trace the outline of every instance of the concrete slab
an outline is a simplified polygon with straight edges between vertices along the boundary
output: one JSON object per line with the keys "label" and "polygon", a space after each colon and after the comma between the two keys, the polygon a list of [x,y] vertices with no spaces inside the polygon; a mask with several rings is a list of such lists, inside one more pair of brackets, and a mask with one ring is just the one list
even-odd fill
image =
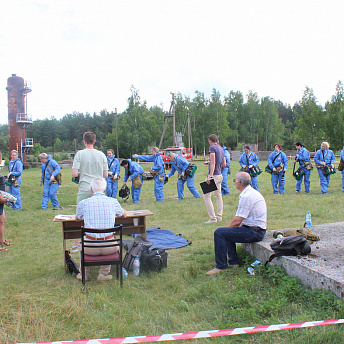
{"label": "concrete slab", "polygon": [[[344,222],[338,222],[336,223],[330,223],[312,226],[311,231],[320,237],[320,241],[314,242],[311,246],[312,251],[310,255],[299,257],[279,257],[274,259],[270,264],[275,265],[281,265],[285,268],[287,275],[299,278],[302,283],[308,285],[312,288],[319,288],[323,290],[331,290],[338,298],[344,298]],[[273,252],[269,244],[274,240],[273,235],[273,231],[267,231],[265,238],[262,242],[249,244],[242,244],[242,247],[258,260],[263,261],[267,261],[269,257]],[[299,229],[297,228],[287,228],[280,230],[283,232],[289,229]]]}

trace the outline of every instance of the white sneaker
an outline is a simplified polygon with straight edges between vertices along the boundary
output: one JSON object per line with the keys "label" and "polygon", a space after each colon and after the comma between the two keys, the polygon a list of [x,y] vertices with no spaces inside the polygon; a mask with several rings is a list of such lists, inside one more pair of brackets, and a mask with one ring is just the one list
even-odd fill
{"label": "white sneaker", "polygon": [[217,223],[217,219],[216,218],[214,219],[209,219],[209,220],[204,223],[207,224]]}
{"label": "white sneaker", "polygon": [[217,221],[217,222],[221,222],[222,221],[222,217],[216,217]]}
{"label": "white sneaker", "polygon": [[[82,274],[80,273],[78,273],[76,277],[78,280],[82,280]],[[89,279],[89,277],[86,273],[85,280],[86,281],[90,280]]]}
{"label": "white sneaker", "polygon": [[112,280],[113,276],[111,275],[109,275],[99,274],[97,278],[98,281],[105,281]]}

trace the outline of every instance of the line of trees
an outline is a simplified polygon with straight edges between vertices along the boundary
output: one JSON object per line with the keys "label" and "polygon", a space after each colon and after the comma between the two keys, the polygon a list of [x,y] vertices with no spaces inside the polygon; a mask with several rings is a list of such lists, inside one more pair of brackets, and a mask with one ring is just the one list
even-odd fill
{"label": "line of trees", "polygon": [[[217,134],[221,142],[232,149],[240,149],[243,143],[258,143],[260,150],[272,150],[274,143],[280,143],[284,149],[294,149],[294,143],[299,140],[310,150],[319,150],[320,143],[325,140],[330,142],[332,149],[337,150],[341,149],[344,143],[344,86],[340,80],[336,86],[336,92],[323,108],[319,105],[312,89],[307,86],[301,101],[295,103],[292,107],[269,97],[259,98],[257,94],[251,91],[246,95],[246,100],[240,91],[232,91],[226,96],[222,97],[218,90],[213,89],[210,98],[206,98],[202,92],[196,91],[192,99],[179,93],[175,96],[176,132],[183,133],[183,142],[187,145],[188,122],[191,123],[192,143],[196,154],[202,154],[208,151],[207,136],[212,133]],[[59,120],[53,118],[34,121],[27,131],[27,136],[34,139],[35,145],[31,153],[36,155],[42,151],[74,150],[73,140],[76,139],[78,149],[83,149],[82,136],[85,131],[94,131],[97,136],[97,147],[105,151],[110,148],[116,150],[118,144],[120,157],[127,157],[135,153],[147,152],[148,146],[157,146],[160,141],[165,120],[165,113],[158,105],[148,108],[146,102],[140,99],[139,91],[132,86],[127,109],[117,116],[118,143],[116,139],[116,114],[103,109],[99,114],[78,113],[68,114]],[[164,137],[163,148],[172,145],[172,121],[170,121]],[[0,129],[0,149],[4,151],[7,126],[2,125]]]}

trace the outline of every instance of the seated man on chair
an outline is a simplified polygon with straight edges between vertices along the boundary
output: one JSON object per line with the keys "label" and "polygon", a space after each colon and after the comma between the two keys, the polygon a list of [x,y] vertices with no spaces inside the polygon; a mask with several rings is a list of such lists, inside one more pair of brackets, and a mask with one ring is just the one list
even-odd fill
{"label": "seated man on chair", "polygon": [[[84,228],[101,229],[111,228],[115,226],[115,220],[116,216],[121,216],[126,217],[126,212],[120,205],[117,199],[108,197],[105,195],[106,189],[106,180],[102,178],[94,178],[90,184],[92,195],[91,197],[80,201],[77,207],[76,216],[79,219],[84,219]],[[85,248],[85,253],[89,255],[109,255],[115,253],[118,249],[118,247],[104,247],[104,249],[93,249]],[[106,246],[107,244],[106,240],[112,240],[113,236],[109,238],[107,233],[98,233],[100,234],[90,233],[90,235],[86,234],[85,241],[94,241],[96,240],[103,241]],[[108,273],[110,273],[111,265],[103,265],[105,266],[100,266],[99,273],[97,280],[101,281],[106,280],[111,280],[113,276]],[[89,279],[90,266],[85,266],[85,280]],[[83,279],[80,272],[76,277],[80,280]],[[81,243],[79,243],[79,253],[81,250]]]}
{"label": "seated man on chair", "polygon": [[235,216],[230,223],[228,227],[221,227],[216,229],[214,233],[215,257],[216,267],[205,274],[210,275],[215,275],[222,271],[233,268],[239,267],[239,263],[236,248],[236,243],[246,243],[257,242],[263,240],[266,231],[267,211],[266,203],[264,197],[256,190],[251,187],[251,179],[249,174],[245,172],[239,172],[235,178],[235,186],[240,191],[238,208]]}

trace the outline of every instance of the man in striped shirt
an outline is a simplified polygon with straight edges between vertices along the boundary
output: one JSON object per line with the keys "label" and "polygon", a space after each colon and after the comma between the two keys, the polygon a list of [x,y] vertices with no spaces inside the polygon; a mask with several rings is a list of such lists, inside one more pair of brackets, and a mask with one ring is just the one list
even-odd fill
{"label": "man in striped shirt", "polygon": [[239,172],[235,178],[235,186],[240,191],[238,208],[235,216],[230,223],[228,227],[221,227],[216,229],[214,233],[215,257],[216,267],[205,274],[210,275],[214,275],[220,272],[231,268],[235,268],[239,267],[239,263],[236,248],[236,243],[248,243],[262,241],[266,232],[267,209],[264,197],[256,190],[250,186],[251,180],[250,175],[244,172]]}
{"label": "man in striped shirt", "polygon": [[[91,182],[92,197],[80,201],[77,207],[76,216],[79,219],[84,219],[84,227],[88,228],[105,229],[114,227],[116,215],[126,217],[126,212],[115,198],[108,197],[105,195],[106,189],[106,182],[104,178],[94,178]],[[85,248],[85,253],[89,255],[107,255],[115,253],[118,249],[118,247],[103,247],[105,248],[95,249]],[[90,240],[92,241],[97,240],[102,241],[103,245],[107,245],[106,240],[112,240],[114,236],[110,237],[108,233],[86,233],[85,241]],[[99,274],[97,280],[111,280],[113,275],[109,275],[111,267],[111,265],[100,266]],[[86,281],[89,277],[89,267],[85,267],[86,277]],[[81,274],[78,274],[76,278],[81,279]],[[79,244],[79,252],[81,249],[81,244]]]}

